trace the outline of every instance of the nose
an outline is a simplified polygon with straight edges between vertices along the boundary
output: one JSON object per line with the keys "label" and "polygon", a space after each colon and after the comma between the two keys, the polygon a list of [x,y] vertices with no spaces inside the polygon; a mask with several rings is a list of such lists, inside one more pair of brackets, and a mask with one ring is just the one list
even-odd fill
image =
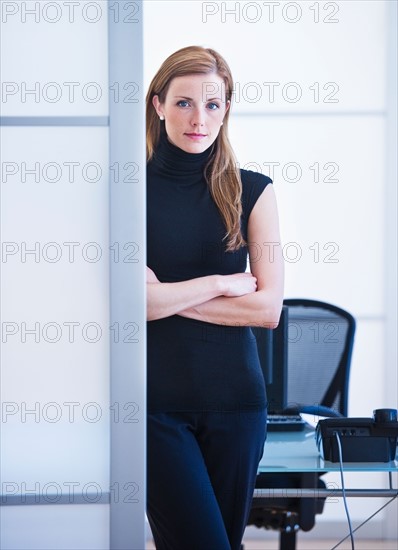
{"label": "nose", "polygon": [[191,122],[194,127],[199,127],[204,125],[204,120],[205,120],[204,116],[204,112],[202,107],[198,107],[193,111]]}

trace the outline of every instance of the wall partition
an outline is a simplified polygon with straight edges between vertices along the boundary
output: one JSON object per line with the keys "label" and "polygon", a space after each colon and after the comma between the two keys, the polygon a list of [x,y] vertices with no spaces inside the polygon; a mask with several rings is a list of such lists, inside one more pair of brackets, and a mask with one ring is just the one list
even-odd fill
{"label": "wall partition", "polygon": [[110,510],[111,548],[117,550],[143,549],[145,537],[145,492],[146,362],[146,358],[145,241],[146,226],[145,197],[145,141],[142,39],[142,4],[134,2],[120,2],[120,16],[109,18],[110,59],[109,64],[110,116],[110,209],[111,231],[110,257],[111,319],[111,473]]}
{"label": "wall partition", "polygon": [[1,547],[5,549],[141,549],[145,543],[145,407],[144,182],[144,157],[142,84],[141,2],[93,2],[84,0],[77,2],[1,1],[2,86],[1,91],[1,322],[2,342],[1,385]]}

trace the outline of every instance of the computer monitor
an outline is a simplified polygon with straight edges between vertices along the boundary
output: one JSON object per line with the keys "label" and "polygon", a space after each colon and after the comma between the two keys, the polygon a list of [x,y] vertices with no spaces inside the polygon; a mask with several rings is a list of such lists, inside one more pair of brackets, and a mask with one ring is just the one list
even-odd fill
{"label": "computer monitor", "polygon": [[259,357],[261,366],[265,380],[268,403],[268,412],[273,414],[282,412],[287,406],[287,365],[288,343],[288,306],[283,306],[279,323],[277,329],[270,329],[258,327],[251,327],[256,338]]}

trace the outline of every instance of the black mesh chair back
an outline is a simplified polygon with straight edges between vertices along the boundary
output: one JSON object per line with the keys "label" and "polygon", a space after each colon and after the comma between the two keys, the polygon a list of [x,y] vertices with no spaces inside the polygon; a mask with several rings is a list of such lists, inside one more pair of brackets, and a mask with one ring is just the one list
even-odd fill
{"label": "black mesh chair back", "polygon": [[334,305],[319,301],[303,299],[286,299],[283,304],[288,306],[289,323],[288,328],[288,369],[287,392],[288,406],[302,410],[304,406],[318,407],[320,405],[331,409],[347,417],[347,410],[349,375],[355,328],[355,321],[352,315],[346,311]]}
{"label": "black mesh chair back", "polygon": [[[347,415],[349,377],[355,330],[355,321],[352,315],[339,307],[320,301],[305,299],[284,299],[284,305],[288,307],[287,399],[290,410],[302,412],[308,412],[325,416]],[[248,524],[280,531],[280,550],[294,550],[296,546],[296,534],[298,529],[309,531],[315,525],[315,514],[322,514],[325,498],[262,498],[253,500]],[[313,487],[325,488],[325,484],[317,473],[291,472],[293,473],[262,473],[257,476],[256,488],[288,487],[292,488]]]}

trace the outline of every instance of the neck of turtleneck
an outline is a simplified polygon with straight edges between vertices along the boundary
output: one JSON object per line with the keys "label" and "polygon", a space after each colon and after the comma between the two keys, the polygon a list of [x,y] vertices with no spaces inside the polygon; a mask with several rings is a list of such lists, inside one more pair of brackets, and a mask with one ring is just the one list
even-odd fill
{"label": "neck of turtleneck", "polygon": [[185,178],[192,176],[203,175],[205,167],[213,150],[212,146],[200,153],[189,153],[172,144],[168,139],[165,130],[161,134],[158,146],[157,146],[152,159],[152,163],[165,175],[169,175],[179,180],[181,176]]}

